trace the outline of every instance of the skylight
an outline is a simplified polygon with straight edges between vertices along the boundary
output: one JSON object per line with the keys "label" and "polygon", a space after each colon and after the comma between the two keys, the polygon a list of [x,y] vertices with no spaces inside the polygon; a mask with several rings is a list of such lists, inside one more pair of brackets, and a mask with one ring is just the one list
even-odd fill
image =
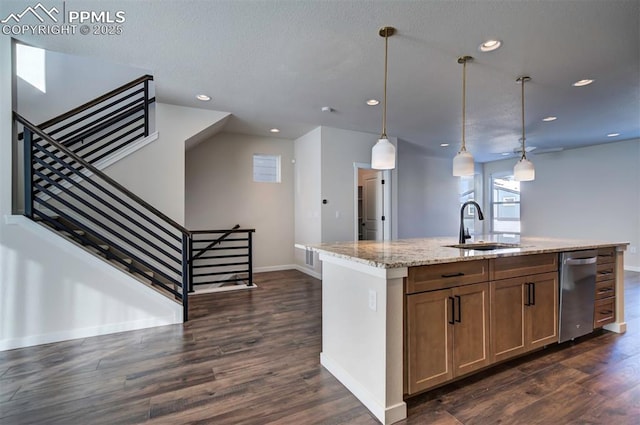
{"label": "skylight", "polygon": [[45,58],[45,50],[18,43],[16,45],[16,68],[17,76],[43,93],[46,93],[46,81]]}

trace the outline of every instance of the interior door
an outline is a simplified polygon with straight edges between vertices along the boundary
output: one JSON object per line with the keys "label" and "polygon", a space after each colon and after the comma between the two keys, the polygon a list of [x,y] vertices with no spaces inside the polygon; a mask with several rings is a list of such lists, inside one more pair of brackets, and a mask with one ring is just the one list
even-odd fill
{"label": "interior door", "polygon": [[373,171],[364,177],[363,192],[363,199],[364,209],[363,213],[364,229],[364,239],[369,240],[383,240],[382,205],[382,173],[379,171]]}

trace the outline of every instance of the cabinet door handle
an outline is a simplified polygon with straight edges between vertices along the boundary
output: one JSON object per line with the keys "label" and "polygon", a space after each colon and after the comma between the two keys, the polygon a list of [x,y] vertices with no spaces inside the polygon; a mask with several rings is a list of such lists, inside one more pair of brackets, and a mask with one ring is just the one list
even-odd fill
{"label": "cabinet door handle", "polygon": [[464,276],[464,273],[462,272],[457,272],[459,273],[443,274],[440,276],[443,278],[448,278]]}
{"label": "cabinet door handle", "polygon": [[524,305],[526,306],[530,306],[531,304],[531,288],[529,283],[525,283],[526,287],[526,300]]}
{"label": "cabinet door handle", "polygon": [[532,296],[531,305],[534,306],[535,306],[536,303],[535,298],[536,298],[535,293],[536,293],[535,291],[536,287],[535,282],[531,282],[533,283],[530,283],[532,289],[531,292]]}
{"label": "cabinet door handle", "polygon": [[459,323],[461,323],[461,297],[457,295],[455,295],[455,299],[456,298],[458,302],[457,313],[457,318],[455,321]]}
{"label": "cabinet door handle", "polygon": [[599,314],[610,314],[614,312],[611,310],[604,310],[599,312],[601,313]]}
{"label": "cabinet door handle", "polygon": [[448,298],[450,302],[451,318],[448,322],[450,324],[455,324],[454,318],[455,316],[455,301],[453,297],[448,297]]}

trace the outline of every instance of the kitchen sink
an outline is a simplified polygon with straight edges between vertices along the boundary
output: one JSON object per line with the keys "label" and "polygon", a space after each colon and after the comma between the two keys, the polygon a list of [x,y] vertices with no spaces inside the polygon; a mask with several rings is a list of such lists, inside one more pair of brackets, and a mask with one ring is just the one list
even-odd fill
{"label": "kitchen sink", "polygon": [[519,248],[521,245],[514,243],[487,242],[478,242],[476,243],[461,244],[451,245],[447,245],[447,247],[457,248],[462,249],[476,250],[480,250],[484,251],[502,249],[515,248]]}

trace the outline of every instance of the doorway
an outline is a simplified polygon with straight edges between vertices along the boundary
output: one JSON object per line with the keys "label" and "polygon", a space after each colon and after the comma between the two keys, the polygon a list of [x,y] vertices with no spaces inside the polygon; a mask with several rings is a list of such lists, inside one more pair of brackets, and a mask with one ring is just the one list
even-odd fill
{"label": "doorway", "polygon": [[356,201],[354,224],[355,232],[354,240],[376,240],[381,241],[390,239],[390,214],[389,203],[390,196],[388,171],[376,170],[371,168],[369,164],[355,164],[354,165],[354,173]]}

